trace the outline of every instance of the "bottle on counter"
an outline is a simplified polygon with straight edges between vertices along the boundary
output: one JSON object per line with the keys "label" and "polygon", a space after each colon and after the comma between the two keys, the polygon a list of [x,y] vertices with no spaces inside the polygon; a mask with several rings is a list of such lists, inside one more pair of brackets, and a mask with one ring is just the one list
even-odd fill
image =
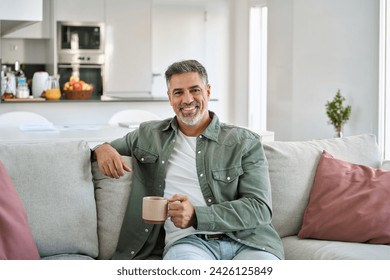
{"label": "bottle on counter", "polygon": [[16,61],[15,64],[15,69],[14,73],[16,81],[16,86],[18,85],[19,79],[26,80],[26,79],[25,75],[23,71],[20,67],[20,65],[19,61]]}
{"label": "bottle on counter", "polygon": [[5,72],[5,76],[6,77],[2,78],[2,86],[4,89],[4,91],[1,96],[1,99],[10,99],[15,98],[16,94],[16,82],[14,73],[11,69],[10,67],[7,67]]}
{"label": "bottle on counter", "polygon": [[16,95],[16,80],[14,72],[12,71],[10,67],[9,68],[8,66],[6,75],[7,79],[7,84],[6,89],[8,86],[9,90],[14,94],[12,95]]}
{"label": "bottle on counter", "polygon": [[2,65],[0,79],[1,84],[0,85],[0,97],[4,92],[6,88],[7,82],[6,76],[7,68],[7,66],[6,65]]}
{"label": "bottle on counter", "polygon": [[1,95],[1,99],[3,100],[7,99],[11,99],[15,98],[15,94],[12,91],[10,85],[11,84],[7,81],[5,90],[3,94]]}
{"label": "bottle on counter", "polygon": [[18,85],[16,91],[16,98],[29,98],[30,92],[28,86],[28,85],[25,78],[23,79],[19,78]]}

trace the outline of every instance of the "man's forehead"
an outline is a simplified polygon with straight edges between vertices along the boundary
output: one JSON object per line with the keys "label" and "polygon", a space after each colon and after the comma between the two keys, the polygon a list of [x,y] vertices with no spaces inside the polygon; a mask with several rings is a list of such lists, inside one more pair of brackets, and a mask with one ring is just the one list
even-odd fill
{"label": "man's forehead", "polygon": [[171,79],[169,84],[171,89],[178,88],[188,88],[202,85],[204,83],[203,82],[198,72],[188,72],[187,73],[177,74],[172,75]]}

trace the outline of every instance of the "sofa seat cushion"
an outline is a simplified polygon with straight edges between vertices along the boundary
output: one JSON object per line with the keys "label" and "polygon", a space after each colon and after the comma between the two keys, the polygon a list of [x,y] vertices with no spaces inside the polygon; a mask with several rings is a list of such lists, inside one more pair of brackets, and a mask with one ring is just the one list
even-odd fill
{"label": "sofa seat cushion", "polygon": [[90,256],[78,254],[60,254],[56,255],[52,255],[47,257],[42,258],[42,260],[95,260],[95,258],[90,257]]}
{"label": "sofa seat cushion", "polygon": [[86,141],[75,142],[20,144],[0,144],[0,159],[4,164],[24,206],[35,242],[41,257],[46,257],[61,254],[81,254],[96,258],[98,254],[97,221],[96,208],[91,170],[90,149]]}
{"label": "sofa seat cushion", "polygon": [[288,260],[390,260],[390,246],[386,245],[381,245],[362,243],[356,243],[335,241],[331,241],[308,239],[299,239],[296,235],[282,238],[285,251],[285,258]]}
{"label": "sofa seat cushion", "polygon": [[310,193],[313,183],[317,166],[323,150],[327,151],[337,158],[354,163],[379,168],[381,164],[381,154],[374,135],[367,134],[347,137],[308,141],[286,142],[267,142],[263,143],[265,152],[269,165],[269,170],[272,193],[273,215],[273,224],[281,237],[296,235],[301,228],[304,211],[308,203]]}

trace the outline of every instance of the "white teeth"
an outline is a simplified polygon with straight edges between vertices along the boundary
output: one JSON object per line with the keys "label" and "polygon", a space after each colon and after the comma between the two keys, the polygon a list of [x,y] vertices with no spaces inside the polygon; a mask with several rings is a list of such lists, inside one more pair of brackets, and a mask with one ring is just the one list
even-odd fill
{"label": "white teeth", "polygon": [[189,107],[185,108],[181,108],[185,111],[190,111],[195,110],[195,107]]}

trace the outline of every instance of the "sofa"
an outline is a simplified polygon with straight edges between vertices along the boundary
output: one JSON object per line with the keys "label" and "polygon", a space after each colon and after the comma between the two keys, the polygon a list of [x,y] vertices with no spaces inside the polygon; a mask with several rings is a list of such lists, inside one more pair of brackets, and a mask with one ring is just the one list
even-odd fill
{"label": "sofa", "polygon": [[[81,141],[73,142],[56,142],[25,144],[0,144],[0,191],[13,193],[16,198],[11,195],[0,198],[0,226],[9,228],[9,232],[0,236],[0,244],[12,244],[7,247],[0,247],[0,259],[30,259],[39,258],[44,260],[59,259],[110,259],[114,253],[131,187],[132,174],[129,173],[119,179],[108,178],[100,172],[96,162],[90,160],[90,149],[88,143]],[[306,237],[298,237],[302,230],[311,198],[313,185],[316,179],[319,163],[325,151],[338,160],[344,161],[348,164],[361,165],[372,170],[383,170],[389,165],[383,165],[381,154],[374,135],[366,134],[354,136],[319,140],[288,142],[275,141],[262,143],[268,161],[273,205],[273,224],[283,240],[286,259],[308,260],[315,259],[390,259],[390,246],[383,244],[373,244],[371,239],[367,241],[353,241]],[[123,156],[127,163],[131,165],[131,158]],[[338,213],[355,213],[355,209]]]}

